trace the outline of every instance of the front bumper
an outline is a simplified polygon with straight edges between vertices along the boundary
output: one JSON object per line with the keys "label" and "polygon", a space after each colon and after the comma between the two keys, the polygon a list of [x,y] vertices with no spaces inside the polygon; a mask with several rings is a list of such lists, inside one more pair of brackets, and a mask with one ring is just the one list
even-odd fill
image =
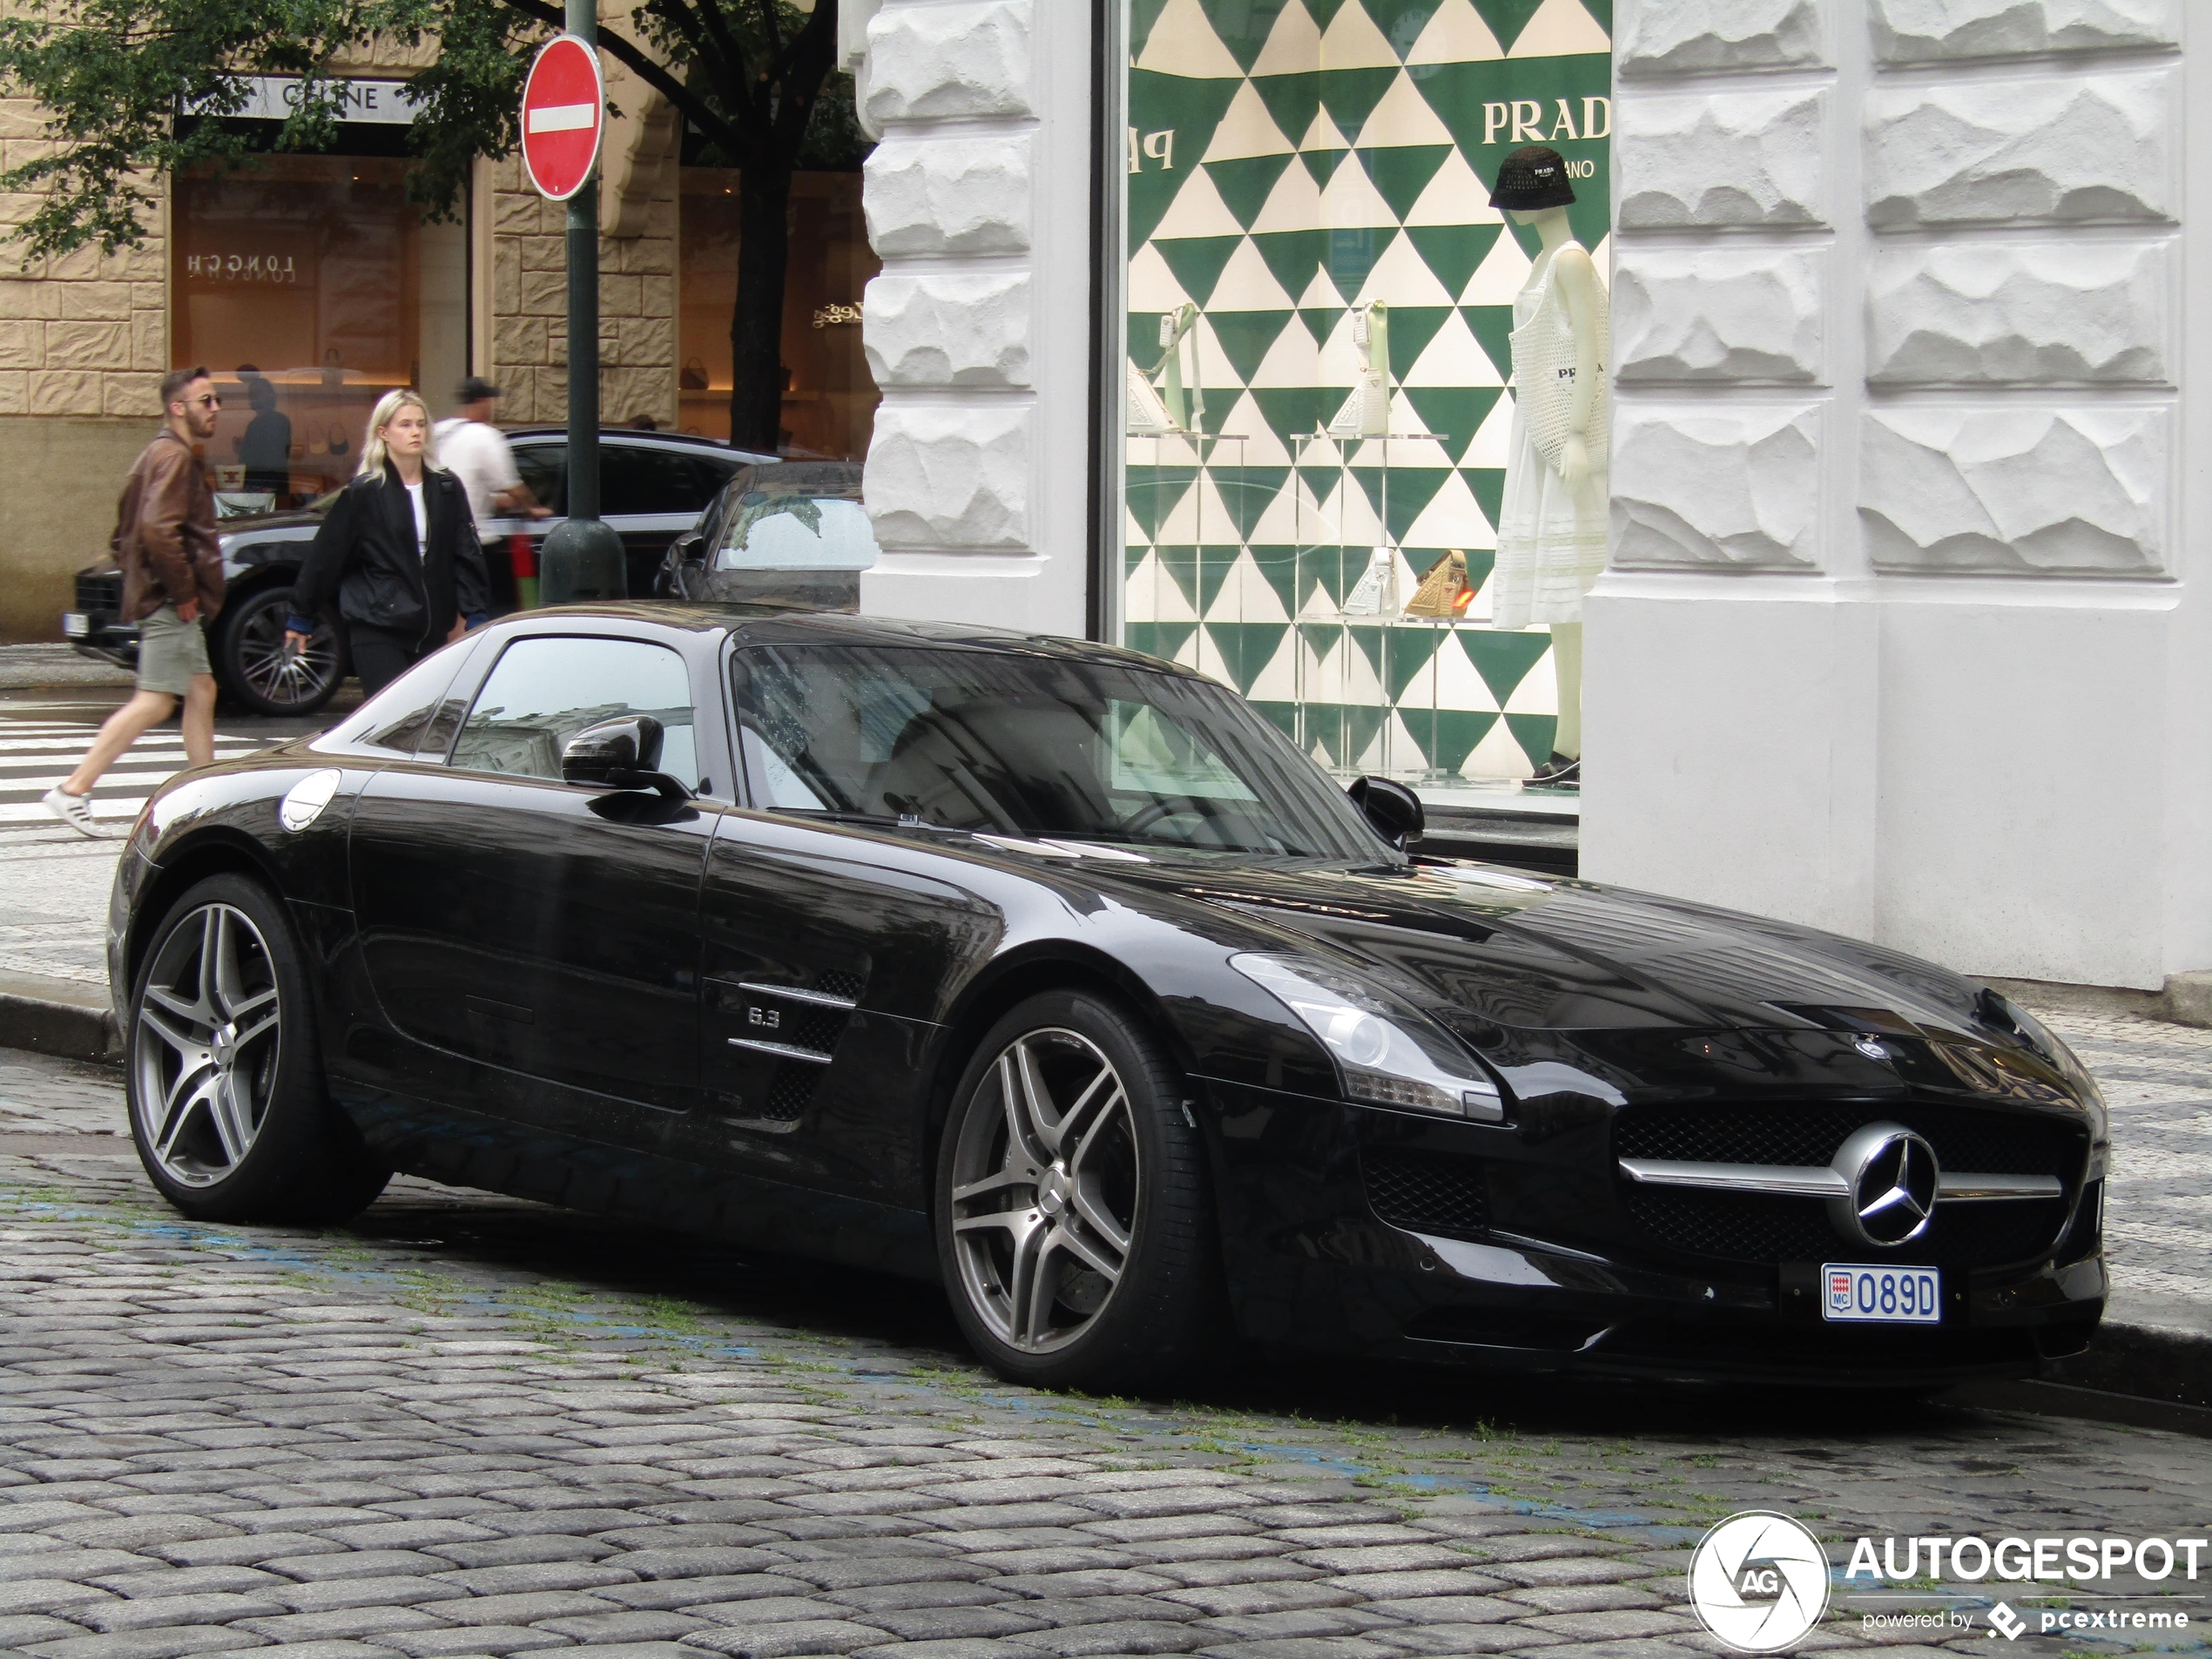
{"label": "front bumper", "polygon": [[[1253,1341],[1511,1370],[1717,1381],[1930,1388],[1965,1380],[2027,1377],[2086,1346],[2103,1309],[2107,1284],[2093,1204],[2078,1204],[2053,1249],[2037,1259],[1998,1267],[1942,1259],[1942,1321],[1921,1326],[1828,1324],[1821,1318],[1817,1258],[1764,1263],[1700,1258],[1639,1238],[1617,1192],[1603,1123],[1546,1138],[1517,1128],[1433,1120],[1241,1085],[1208,1083],[1225,1266],[1240,1332]],[[1480,1167],[1484,1186],[1464,1193],[1414,1188],[1426,1170]],[[1837,1238],[1827,1260],[1864,1262],[1867,1251]]]}
{"label": "front bumper", "polygon": [[80,654],[125,668],[136,669],[139,647],[139,630],[137,624],[119,623],[111,612],[76,610],[64,613],[62,619],[64,638]]}

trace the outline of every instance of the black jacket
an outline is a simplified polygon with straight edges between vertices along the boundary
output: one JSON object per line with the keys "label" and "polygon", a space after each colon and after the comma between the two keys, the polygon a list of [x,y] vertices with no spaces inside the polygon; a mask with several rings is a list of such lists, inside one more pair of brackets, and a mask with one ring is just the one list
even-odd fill
{"label": "black jacket", "polygon": [[399,632],[428,646],[442,642],[457,615],[474,624],[484,618],[489,601],[489,583],[482,549],[462,484],[450,472],[424,469],[428,536],[426,550],[418,556],[413,506],[395,468],[381,479],[359,475],[347,485],[325,516],[293,590],[291,626],[306,632],[335,593],[340,618],[347,626],[368,626]]}

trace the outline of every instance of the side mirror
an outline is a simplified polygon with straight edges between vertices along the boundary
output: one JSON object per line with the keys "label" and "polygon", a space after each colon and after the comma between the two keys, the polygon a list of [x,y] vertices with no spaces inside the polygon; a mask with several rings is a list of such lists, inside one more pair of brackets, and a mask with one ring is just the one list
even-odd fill
{"label": "side mirror", "polygon": [[1348,786],[1347,794],[1386,840],[1403,852],[1421,840],[1426,817],[1420,800],[1410,788],[1392,780],[1364,775]]}
{"label": "side mirror", "polygon": [[653,789],[676,800],[688,799],[691,792],[658,770],[664,738],[662,724],[650,716],[636,715],[599,723],[578,733],[563,746],[561,773],[565,783],[590,787],[620,790]]}

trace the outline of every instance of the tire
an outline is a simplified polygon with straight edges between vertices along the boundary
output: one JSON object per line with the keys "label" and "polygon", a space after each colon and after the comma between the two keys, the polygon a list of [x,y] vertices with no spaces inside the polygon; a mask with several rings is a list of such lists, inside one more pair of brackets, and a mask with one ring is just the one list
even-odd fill
{"label": "tire", "polygon": [[331,1224],[355,1214],[381,1193],[391,1172],[371,1158],[352,1124],[327,1102],[305,961],[281,902],[260,882],[235,873],[206,879],[181,896],[158,928],[134,982],[126,1043],[126,1089],[133,1141],[150,1179],[174,1207],[196,1220]]}
{"label": "tire", "polygon": [[320,711],[334,696],[348,669],[339,632],[327,617],[320,617],[306,649],[297,658],[285,658],[282,651],[286,622],[291,610],[292,588],[287,584],[260,587],[226,606],[221,617],[213,665],[223,689],[239,706],[262,716],[307,715]]}
{"label": "tire", "polygon": [[956,1090],[937,1156],[934,1212],[941,1269],[958,1321],[978,1355],[1006,1379],[1034,1386],[1111,1392],[1164,1383],[1211,1357],[1220,1319],[1221,1283],[1201,1137],[1184,1113],[1184,1081],[1145,1028],[1116,1005],[1087,992],[1040,994],[1007,1014],[981,1041]]}

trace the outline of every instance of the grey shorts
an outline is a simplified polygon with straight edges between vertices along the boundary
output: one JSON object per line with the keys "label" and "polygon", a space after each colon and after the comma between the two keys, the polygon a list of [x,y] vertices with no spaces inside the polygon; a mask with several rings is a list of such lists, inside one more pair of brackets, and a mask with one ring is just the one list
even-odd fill
{"label": "grey shorts", "polygon": [[142,621],[137,675],[137,690],[184,697],[190,691],[192,678],[212,674],[203,627],[198,623],[181,620],[173,606],[166,604]]}

